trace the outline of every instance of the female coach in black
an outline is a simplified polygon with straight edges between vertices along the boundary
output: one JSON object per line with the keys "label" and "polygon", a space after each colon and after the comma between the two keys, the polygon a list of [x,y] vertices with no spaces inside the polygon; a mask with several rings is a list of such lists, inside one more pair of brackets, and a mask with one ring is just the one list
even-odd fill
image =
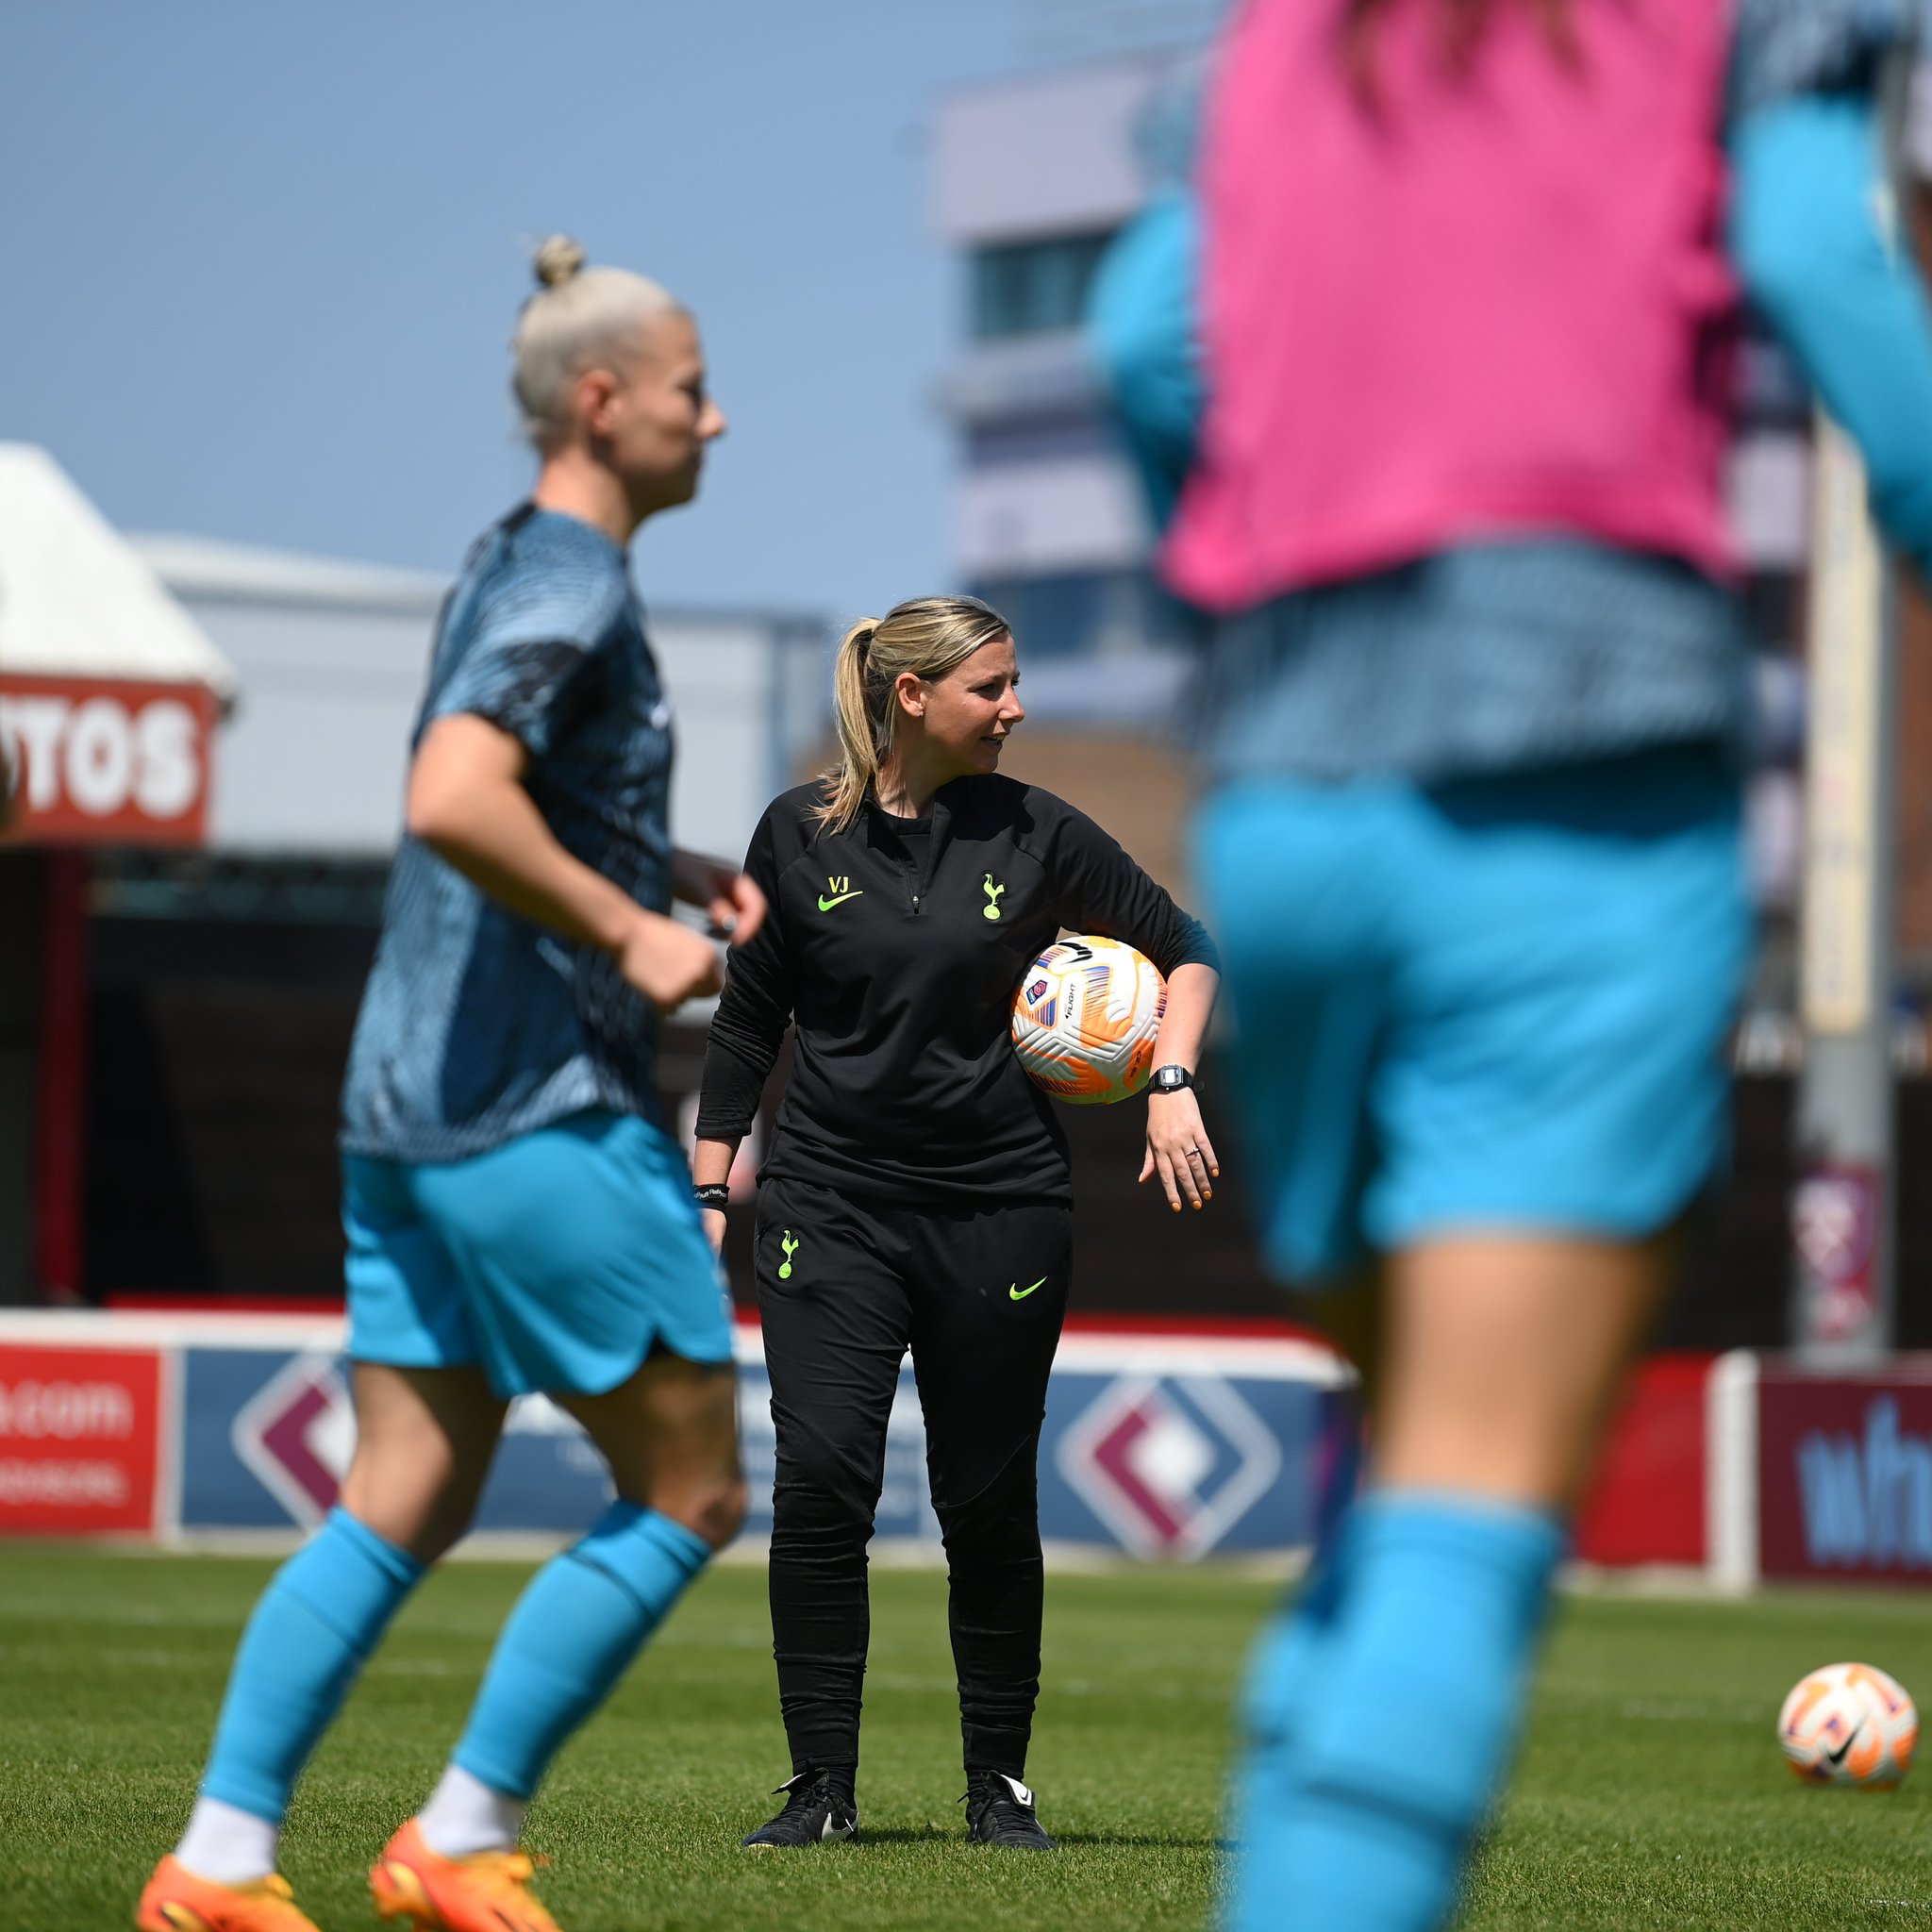
{"label": "female coach in black", "polygon": [[693,1174],[713,1241],[723,1241],[724,1182],[788,1027],[796,1024],[795,1063],[759,1182],[755,1264],[777,1442],[770,1592],[781,1705],[794,1771],[782,1812],[744,1842],[774,1847],[854,1836],[859,1711],[869,1628],[866,1550],[881,1484],[887,1423],[905,1351],[911,1349],[927,1434],[931,1491],[949,1562],[951,1633],[959,1687],[971,1838],[994,1844],[1051,1850],[1023,1777],[1039,1678],[1042,1591],[1035,1465],[1047,1381],[1068,1298],[1072,1190],[1065,1136],[1008,1043],[1011,1003],[1024,971],[1062,928],[1119,937],[1146,954],[1169,979],[1141,1180],[1158,1175],[1174,1210],[1205,1204],[1217,1165],[1191,1085],[1219,977],[1209,937],[1092,822],[1052,794],[996,774],[1003,744],[1023,716],[1012,637],[999,614],[970,597],[914,599],[847,632],[836,661],[840,766],[774,801],[754,835],[745,869],[772,908],[761,931],[735,953],[706,1059]]}

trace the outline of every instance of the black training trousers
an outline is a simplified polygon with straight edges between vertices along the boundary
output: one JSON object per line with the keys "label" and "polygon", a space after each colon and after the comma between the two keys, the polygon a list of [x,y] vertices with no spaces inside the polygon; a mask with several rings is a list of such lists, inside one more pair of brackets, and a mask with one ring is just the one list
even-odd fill
{"label": "black training trousers", "polygon": [[780,1698],[794,1773],[813,1764],[856,1764],[869,1624],[866,1553],[882,1482],[888,1420],[905,1352],[910,1348],[925,1426],[931,1494],[949,1564],[951,1633],[959,1693],[966,1766],[1023,1776],[1039,1682],[1042,1592],[1036,1464],[1048,1375],[1067,1306],[1072,1209],[1040,1202],[926,1209],[855,1201],[810,1183],[767,1179],[758,1191],[755,1266],[777,1445],[769,1587]]}

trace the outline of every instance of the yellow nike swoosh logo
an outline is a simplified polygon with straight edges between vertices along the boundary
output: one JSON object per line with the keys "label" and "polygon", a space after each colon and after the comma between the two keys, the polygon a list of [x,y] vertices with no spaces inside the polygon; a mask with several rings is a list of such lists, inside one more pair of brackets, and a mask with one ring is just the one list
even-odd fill
{"label": "yellow nike swoosh logo", "polygon": [[1046,1281],[1047,1277],[1041,1277],[1024,1291],[1015,1284],[1009,1287],[1009,1299],[1016,1301],[1025,1299]]}
{"label": "yellow nike swoosh logo", "polygon": [[822,895],[817,899],[818,908],[822,912],[829,910],[850,899],[864,895],[862,888],[860,891],[848,892],[829,899]]}

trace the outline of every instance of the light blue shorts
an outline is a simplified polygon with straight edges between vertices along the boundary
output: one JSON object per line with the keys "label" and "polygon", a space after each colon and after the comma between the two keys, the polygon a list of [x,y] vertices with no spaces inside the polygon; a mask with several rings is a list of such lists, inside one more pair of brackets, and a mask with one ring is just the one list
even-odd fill
{"label": "light blue shorts", "polygon": [[728,1306],[716,1262],[703,1232],[683,1155],[662,1130],[637,1117],[588,1110],[459,1162],[416,1164],[349,1155],[343,1161],[350,1357],[409,1368],[480,1364],[504,1397],[539,1391],[599,1394],[627,1380],[656,1346],[695,1362],[726,1363],[733,1355]]}
{"label": "light blue shorts", "polygon": [[1703,1185],[1726,1148],[1728,1075],[1722,1053],[1749,962],[1752,924],[1743,870],[1738,775],[1719,751],[1689,748],[1431,786],[1396,778],[1319,786],[1285,778],[1237,783],[1208,798],[1194,826],[1195,873],[1223,957],[1239,1038],[1228,1058],[1245,1131],[1242,1152],[1271,1269],[1301,1286],[1333,1285],[1370,1257],[1458,1231],[1530,1231],[1615,1240],[1643,1239],[1673,1223]]}

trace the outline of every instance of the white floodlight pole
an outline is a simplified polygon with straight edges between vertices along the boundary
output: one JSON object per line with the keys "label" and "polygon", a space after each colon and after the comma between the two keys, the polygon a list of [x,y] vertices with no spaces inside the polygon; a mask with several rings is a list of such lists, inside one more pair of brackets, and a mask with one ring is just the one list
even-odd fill
{"label": "white floodlight pole", "polygon": [[[1806,858],[1801,916],[1800,979],[1805,1047],[1794,1118],[1798,1178],[1791,1205],[1794,1257],[1790,1332],[1798,1355],[1819,1367],[1868,1365],[1890,1353],[1894,1339],[1894,1102],[1890,1042],[1896,919],[1899,581],[1872,522],[1865,468],[1850,439],[1821,410],[1814,441],[1813,529],[1808,623],[1809,696],[1806,758]],[[1888,158],[1899,247],[1908,247],[1901,214],[1905,110],[1911,63],[1901,55],[1888,76]]]}
{"label": "white floodlight pole", "polygon": [[1868,1363],[1888,1354],[1892,1342],[1893,1115],[1890,1044],[1895,893],[1896,583],[1871,523],[1863,466],[1848,437],[1821,412],[1814,447],[1814,531],[1809,600],[1809,702],[1806,763],[1807,850],[1801,916],[1801,1012],[1806,1039],[1794,1119],[1798,1174],[1792,1204],[1794,1267],[1791,1337],[1799,1355],[1822,1366]]}

